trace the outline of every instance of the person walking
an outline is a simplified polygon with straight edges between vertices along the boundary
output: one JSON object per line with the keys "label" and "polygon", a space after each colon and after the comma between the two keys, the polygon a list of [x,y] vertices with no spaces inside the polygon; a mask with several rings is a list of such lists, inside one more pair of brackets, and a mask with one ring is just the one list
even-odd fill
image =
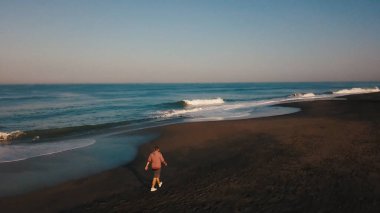
{"label": "person walking", "polygon": [[162,162],[166,167],[167,165],[167,164],[161,152],[160,153],[160,148],[157,146],[155,146],[154,149],[155,150],[151,153],[150,154],[146,164],[145,169],[147,171],[149,167],[149,164],[151,164],[151,166],[153,173],[154,174],[150,191],[153,192],[157,190],[157,188],[155,188],[156,182],[160,188],[164,182],[160,181],[161,166]]}

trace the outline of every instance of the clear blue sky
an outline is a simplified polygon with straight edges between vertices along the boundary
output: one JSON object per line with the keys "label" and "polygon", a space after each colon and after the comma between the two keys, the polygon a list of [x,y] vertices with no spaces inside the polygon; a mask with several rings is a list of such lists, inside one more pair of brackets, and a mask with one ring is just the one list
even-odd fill
{"label": "clear blue sky", "polygon": [[279,0],[245,1],[231,0],[227,1],[219,0],[212,1],[202,0],[151,1],[139,0],[132,1],[54,0],[34,1],[0,0],[0,83],[44,83],[175,82],[304,81],[353,81],[380,80],[380,1],[374,0]]}

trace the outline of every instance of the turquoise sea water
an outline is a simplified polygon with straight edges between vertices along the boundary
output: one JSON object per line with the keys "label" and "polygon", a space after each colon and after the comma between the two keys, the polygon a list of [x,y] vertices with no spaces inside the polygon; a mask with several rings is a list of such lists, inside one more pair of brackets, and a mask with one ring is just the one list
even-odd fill
{"label": "turquoise sea water", "polygon": [[294,112],[299,109],[278,107],[274,104],[292,101],[300,101],[339,97],[343,95],[378,91],[379,82],[331,82],[329,83],[220,83],[198,84],[86,84],[64,85],[0,85],[0,196],[17,194],[95,173],[124,164],[133,159],[138,145],[153,139],[156,135],[135,135],[134,130],[160,125],[182,122],[233,119],[279,115]]}

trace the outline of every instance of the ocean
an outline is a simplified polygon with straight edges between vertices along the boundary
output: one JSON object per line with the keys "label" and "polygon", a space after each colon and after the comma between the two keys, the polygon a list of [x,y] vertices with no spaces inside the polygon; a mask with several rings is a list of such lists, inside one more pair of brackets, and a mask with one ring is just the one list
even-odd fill
{"label": "ocean", "polygon": [[133,159],[140,144],[153,140],[157,135],[136,134],[136,130],[158,126],[186,122],[237,119],[272,116],[297,112],[299,109],[274,106],[280,103],[336,98],[345,95],[380,91],[378,87],[380,82],[316,82],[312,83],[202,83],[168,84],[71,84],[33,85],[0,85],[0,196],[4,196],[18,194],[96,173],[122,165]]}

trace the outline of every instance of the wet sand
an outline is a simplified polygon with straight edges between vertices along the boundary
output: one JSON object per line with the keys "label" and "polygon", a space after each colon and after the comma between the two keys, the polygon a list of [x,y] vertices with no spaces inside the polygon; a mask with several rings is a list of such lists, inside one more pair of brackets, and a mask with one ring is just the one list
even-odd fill
{"label": "wet sand", "polygon": [[[49,188],[23,195],[5,198],[0,198],[0,208],[2,212],[55,212],[59,211],[74,212],[166,212],[380,212],[380,93],[347,96],[347,100],[325,100],[285,104],[287,106],[298,107],[303,110],[294,114],[273,117],[254,119],[177,124],[149,130],[162,134],[159,138],[151,143],[142,145],[135,160],[127,165],[79,180],[71,181]],[[151,173],[144,170],[146,159],[154,145],[159,145],[168,163],[161,173],[164,186],[155,192],[149,192],[151,177]]]}

